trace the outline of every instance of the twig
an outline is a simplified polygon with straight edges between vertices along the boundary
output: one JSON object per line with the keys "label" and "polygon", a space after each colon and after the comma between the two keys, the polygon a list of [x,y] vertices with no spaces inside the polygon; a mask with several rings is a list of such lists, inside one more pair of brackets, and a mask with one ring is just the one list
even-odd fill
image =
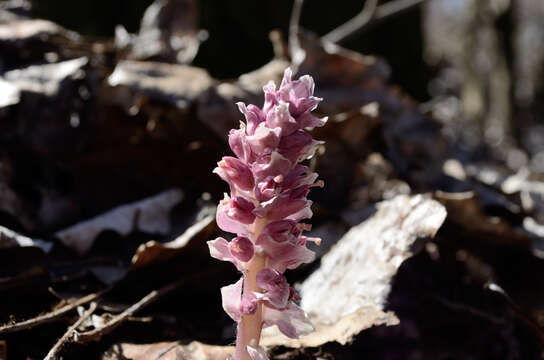
{"label": "twig", "polygon": [[58,354],[65,344],[67,342],[72,338],[77,329],[86,319],[90,317],[92,313],[97,309],[97,305],[94,301],[90,305],[88,310],[73,324],[55,344],[48,353],[44,359],[45,360],[53,360],[58,358]]}
{"label": "twig", "polygon": [[85,343],[98,340],[103,336],[111,332],[124,322],[131,319],[135,313],[159,299],[161,297],[180,286],[185,281],[181,280],[164,287],[158,290],[154,290],[137,302],[125,310],[120,314],[115,316],[103,326],[86,332],[79,333],[74,337],[73,341],[79,343]]}
{"label": "twig", "polygon": [[432,296],[439,302],[445,306],[455,311],[463,312],[467,312],[473,315],[486,319],[490,322],[495,325],[501,325],[506,323],[506,320],[495,316],[479,309],[473,307],[467,304],[458,303],[448,300],[437,295]]}
{"label": "twig", "polygon": [[361,12],[351,19],[330,32],[324,36],[325,40],[333,42],[340,42],[357,31],[362,28],[373,18],[379,0],[365,0],[364,6]]}
{"label": "twig", "polygon": [[395,15],[399,15],[421,4],[424,0],[400,0],[392,1],[376,7],[378,0],[366,0],[363,10],[353,18],[330,32],[323,37],[323,39],[331,42],[340,43],[360,33],[375,24],[385,19]]}
{"label": "twig", "polygon": [[51,322],[55,321],[67,313],[73,310],[82,305],[94,300],[103,294],[103,291],[98,293],[93,293],[81,298],[70,304],[66,305],[61,308],[56,310],[37,317],[13,324],[7,324],[0,327],[0,335],[23,330],[29,329],[42,324]]}
{"label": "twig", "polygon": [[302,9],[303,4],[304,0],[295,0],[293,6],[290,20],[289,31],[289,38],[288,40],[289,50],[291,57],[291,66],[293,73],[297,72],[300,65],[304,60],[306,55],[300,44],[299,37],[299,26]]}
{"label": "twig", "polygon": [[544,332],[538,324],[537,324],[525,314],[522,310],[512,299],[505,291],[502,287],[494,283],[487,283],[485,286],[486,289],[492,291],[497,294],[500,295],[513,310],[517,318],[533,331],[540,341],[544,343]]}

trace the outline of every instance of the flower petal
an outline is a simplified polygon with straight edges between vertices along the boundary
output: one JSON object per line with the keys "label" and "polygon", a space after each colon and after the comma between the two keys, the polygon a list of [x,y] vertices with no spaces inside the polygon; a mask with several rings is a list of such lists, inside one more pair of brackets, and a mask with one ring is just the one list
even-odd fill
{"label": "flower petal", "polygon": [[255,157],[251,150],[251,148],[246,137],[244,125],[243,127],[242,124],[240,129],[231,129],[228,136],[229,144],[232,150],[237,157],[241,160],[247,163],[252,163],[255,159]]}
{"label": "flower petal", "polygon": [[293,269],[304,263],[311,263],[315,258],[315,253],[304,245],[293,243],[289,241],[285,242],[276,242],[271,236],[265,235],[261,235],[257,240],[256,245],[262,248],[269,258],[269,266],[282,274],[287,269]]}
{"label": "flower petal", "polygon": [[227,214],[231,207],[230,204],[230,198],[225,193],[225,198],[219,203],[216,214],[216,222],[220,229],[227,232],[235,233],[239,235],[248,235],[249,231],[248,225],[235,220]]}
{"label": "flower petal", "polygon": [[[300,212],[311,205],[313,203],[309,200],[303,199],[294,199],[290,198],[289,194],[280,194],[268,201],[262,203],[254,209],[254,214],[259,217],[266,217],[270,220],[291,219],[293,215],[300,214],[308,215],[308,211]],[[297,215],[297,219],[292,219],[296,221],[304,218]],[[311,216],[311,211],[309,213]]]}
{"label": "flower petal", "polygon": [[284,177],[288,174],[292,167],[292,163],[278,152],[275,151],[270,154],[260,156],[252,166],[252,171],[254,175],[257,182],[261,181],[268,178],[275,178],[280,175]]}
{"label": "flower petal", "polygon": [[252,242],[246,237],[237,237],[233,239],[227,244],[231,254],[238,260],[244,262],[248,262],[253,257],[254,253],[254,247]]}
{"label": "flower petal", "polygon": [[243,271],[243,267],[240,261],[232,254],[229,246],[229,242],[225,239],[221,237],[219,237],[214,240],[208,241],[207,243],[209,247],[211,257],[224,261],[228,261],[234,264],[239,271]]}
{"label": "flower petal", "polygon": [[254,134],[246,137],[249,145],[253,153],[258,155],[263,154],[268,154],[275,150],[278,145],[281,138],[281,130],[279,127],[273,128],[268,128],[264,123],[260,123],[255,130]]}
{"label": "flower petal", "polygon": [[254,348],[250,346],[247,346],[246,349],[252,360],[269,360],[266,351],[263,347],[259,346],[258,348]]}
{"label": "flower petal", "polygon": [[292,163],[296,163],[301,158],[306,156],[301,156],[307,152],[308,152],[307,148],[311,147],[313,141],[311,136],[303,130],[299,130],[286,137],[282,137],[278,147],[279,152],[286,158],[290,160]]}
{"label": "flower petal", "polygon": [[241,113],[245,115],[246,121],[246,133],[249,135],[253,135],[257,127],[260,123],[264,121],[264,115],[260,109],[256,105],[251,104],[247,106],[242,102],[238,102],[237,105]]}
{"label": "flower petal", "polygon": [[281,102],[275,106],[267,113],[266,118],[266,125],[270,128],[280,128],[282,137],[288,136],[300,128],[300,126],[296,120],[292,117],[289,111],[289,103]]}
{"label": "flower petal", "polygon": [[266,292],[262,293],[255,293],[258,299],[267,301],[272,306],[279,309],[285,308],[289,299],[290,291],[290,287],[285,278],[280,272],[270,268],[260,270],[256,277],[257,286]]}
{"label": "flower petal", "polygon": [[225,311],[233,320],[237,322],[241,321],[241,297],[243,285],[243,277],[239,281],[234,284],[227,286],[221,288],[222,300],[222,306]]}
{"label": "flower petal", "polygon": [[289,338],[293,338],[295,339],[312,332],[314,328],[304,311],[294,303],[290,301],[285,309],[279,310],[266,306],[263,307],[263,313],[264,327],[277,325],[280,331]]}

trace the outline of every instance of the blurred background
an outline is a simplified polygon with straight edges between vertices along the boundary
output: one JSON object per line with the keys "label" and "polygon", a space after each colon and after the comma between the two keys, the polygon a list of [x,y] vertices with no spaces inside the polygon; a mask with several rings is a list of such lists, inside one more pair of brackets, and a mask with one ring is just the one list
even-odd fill
{"label": "blurred background", "polygon": [[[324,189],[312,190],[314,235],[325,239],[317,261],[291,273],[290,280],[301,282],[319,266],[319,258],[350,229],[375,215],[377,202],[422,193],[443,205],[449,214],[437,235],[401,266],[385,303],[402,320],[397,327],[374,326],[358,335],[348,347],[333,343],[294,352],[281,347],[273,349],[273,358],[401,359],[542,359],[544,348],[544,88],[544,0],[355,0],[331,1],[89,0],[2,0],[0,12],[0,324],[31,318],[76,298],[107,289],[101,316],[106,319],[124,304],[134,303],[152,289],[185,278],[183,289],[145,310],[152,320],[125,324],[95,341],[67,346],[66,358],[122,359],[106,353],[119,343],[182,340],[227,346],[235,336],[231,320],[222,312],[218,289],[239,276],[232,268],[209,258],[205,241],[220,233],[213,220],[214,206],[228,187],[211,172],[222,155],[229,153],[225,135],[242,119],[234,103],[240,101],[262,105],[262,86],[269,80],[279,81],[286,66],[315,77],[316,95],[325,98],[317,113],[330,119],[326,127],[314,130],[312,136],[327,143],[309,163],[327,183]],[[42,358],[67,327],[64,320],[22,331],[0,330],[0,360],[6,348],[10,358]],[[490,283],[499,284],[503,292],[489,290]]]}

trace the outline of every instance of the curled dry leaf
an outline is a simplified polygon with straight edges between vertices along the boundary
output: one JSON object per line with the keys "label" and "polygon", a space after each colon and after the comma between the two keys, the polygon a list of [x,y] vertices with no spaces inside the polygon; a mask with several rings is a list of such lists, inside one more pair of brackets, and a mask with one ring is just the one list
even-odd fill
{"label": "curled dry leaf", "polygon": [[297,340],[286,339],[274,328],[266,329],[263,343],[267,345],[282,345],[292,347],[315,347],[334,341],[344,344],[348,342],[362,330],[377,325],[398,325],[398,320],[393,313],[384,311],[386,300],[391,288],[391,282],[402,262],[413,255],[412,246],[417,239],[427,239],[434,236],[446,218],[446,209],[437,202],[420,195],[413,196],[399,195],[393,199],[379,204],[377,213],[369,219],[354,227],[322,258],[321,265],[301,286],[302,301],[301,306],[307,313],[315,327],[316,331]]}
{"label": "curled dry leaf", "polygon": [[204,344],[196,341],[194,341],[186,345],[183,345],[177,342],[166,342],[151,344],[117,344],[112,346],[105,354],[101,360],[159,360],[157,359],[166,360],[188,359],[201,360],[224,360],[230,357],[234,352],[234,347],[228,346],[217,346]]}
{"label": "curled dry leaf", "polygon": [[132,259],[132,269],[136,269],[155,263],[168,260],[178,254],[181,250],[187,244],[196,236],[204,232],[205,233],[211,232],[214,228],[215,214],[212,214],[205,217],[189,227],[184,233],[172,241],[165,243],[160,243],[156,241],[150,241],[139,246],[135,254]]}
{"label": "curled dry leaf", "polygon": [[179,189],[171,189],[148,198],[132,203],[120,206],[94,218],[79,223],[60,231],[55,234],[65,245],[73,249],[80,254],[87,252],[92,246],[96,237],[102,232],[106,230],[113,230],[123,235],[127,235],[135,231],[140,231],[152,234],[168,234],[170,230],[170,226],[169,213],[174,206],[181,202],[184,193]]}

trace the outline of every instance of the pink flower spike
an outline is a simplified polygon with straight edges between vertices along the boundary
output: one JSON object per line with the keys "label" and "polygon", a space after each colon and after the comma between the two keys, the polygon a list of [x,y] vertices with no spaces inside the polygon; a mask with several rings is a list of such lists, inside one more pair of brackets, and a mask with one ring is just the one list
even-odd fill
{"label": "pink flower spike", "polygon": [[323,187],[323,180],[317,180],[318,175],[299,163],[312,157],[322,142],[313,139],[304,129],[323,126],[327,119],[317,117],[311,114],[321,100],[313,95],[315,85],[313,79],[307,75],[294,80],[290,69],[286,69],[279,89],[272,81],[264,86],[264,104],[262,108],[242,103],[237,104],[245,120],[238,129],[232,129],[227,138],[235,157],[225,156],[214,171],[229,184],[230,191],[217,206],[216,222],[220,229],[237,235],[229,242],[222,237],[208,242],[211,256],[218,259],[231,262],[244,274],[240,281],[221,289],[223,307],[232,319],[238,323],[236,349],[233,360],[267,360],[266,352],[259,344],[262,327],[276,325],[284,335],[296,338],[313,330],[303,311],[293,302],[301,300],[283,275],[284,271],[314,260],[316,254],[305,246],[308,241],[319,243],[320,239],[302,236],[303,231],[309,231],[311,226],[299,221],[312,217],[311,201],[306,198],[312,187]]}

